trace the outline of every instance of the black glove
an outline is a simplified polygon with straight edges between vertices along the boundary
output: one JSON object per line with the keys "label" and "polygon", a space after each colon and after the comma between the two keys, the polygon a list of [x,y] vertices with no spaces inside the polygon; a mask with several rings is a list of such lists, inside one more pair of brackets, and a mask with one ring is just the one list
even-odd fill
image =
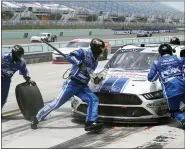
{"label": "black glove", "polygon": [[81,63],[80,62],[79,67],[82,71],[87,71],[87,69],[83,63]]}
{"label": "black glove", "polygon": [[36,85],[36,82],[31,80],[31,77],[27,76],[24,76],[24,78],[28,84],[30,84],[34,86]]}
{"label": "black glove", "polygon": [[104,77],[99,78],[98,76],[94,78],[94,84],[100,84],[102,82],[103,78]]}

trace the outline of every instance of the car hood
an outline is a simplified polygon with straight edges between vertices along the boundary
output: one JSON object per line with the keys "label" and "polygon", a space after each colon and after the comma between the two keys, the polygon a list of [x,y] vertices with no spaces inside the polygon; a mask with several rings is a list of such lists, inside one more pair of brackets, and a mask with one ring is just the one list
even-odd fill
{"label": "car hood", "polygon": [[[71,48],[65,47],[63,48],[59,48],[58,50],[65,54],[68,54],[74,51],[75,50],[79,49],[81,47],[77,48],[79,47],[75,48]],[[52,53],[57,54],[59,53],[55,51]],[[82,48],[85,49],[87,48]]]}
{"label": "car hood", "polygon": [[[161,86],[159,82],[154,82],[152,83],[147,80],[147,77],[148,71],[136,71],[138,70],[133,71],[129,71],[114,69],[110,69],[105,72],[101,72],[105,74],[102,75],[104,78],[101,84],[94,84],[94,82],[92,80],[89,85],[92,91],[96,92],[107,93],[119,93],[138,94],[142,94],[162,90]],[[101,75],[101,73],[100,71],[99,75]]]}

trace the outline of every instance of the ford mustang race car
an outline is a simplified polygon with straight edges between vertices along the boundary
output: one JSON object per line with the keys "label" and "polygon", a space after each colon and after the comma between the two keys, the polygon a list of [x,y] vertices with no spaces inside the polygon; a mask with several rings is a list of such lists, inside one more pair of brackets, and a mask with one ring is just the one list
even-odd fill
{"label": "ford mustang race car", "polygon": [[38,43],[42,42],[41,39],[44,39],[48,42],[55,42],[57,40],[57,36],[56,35],[52,35],[52,33],[41,33],[40,36],[32,36],[31,38],[31,42],[34,43]]}
{"label": "ford mustang race car", "polygon": [[[85,49],[90,48],[90,43],[92,39],[75,39],[71,40],[64,48],[59,48],[60,51],[65,54],[69,54],[71,52],[80,48],[81,48]],[[69,63],[63,56],[58,53],[59,52],[54,51],[52,55],[52,63],[55,64]],[[111,48],[108,42],[105,42],[105,45],[106,47],[104,51],[100,56],[99,60],[106,60],[109,54],[111,54]]]}
{"label": "ford mustang race car", "polygon": [[[90,89],[96,94],[99,99],[99,118],[105,121],[110,122],[133,123],[158,123],[162,120],[170,119],[170,115],[168,111],[167,101],[163,98],[162,88],[159,81],[151,82],[147,81],[147,75],[153,62],[159,58],[158,49],[159,44],[145,46],[127,45],[117,50],[117,51],[111,58],[102,70],[98,70],[92,75],[91,80],[89,84]],[[85,118],[87,109],[87,104],[77,97],[73,96],[71,104],[72,110],[72,116],[77,119],[81,119]],[[173,46],[175,54],[180,55],[180,52],[183,53],[184,46]]]}
{"label": "ford mustang race car", "polygon": [[143,31],[145,32],[141,32],[137,34],[137,37],[151,37],[152,35],[153,34],[147,31]]}

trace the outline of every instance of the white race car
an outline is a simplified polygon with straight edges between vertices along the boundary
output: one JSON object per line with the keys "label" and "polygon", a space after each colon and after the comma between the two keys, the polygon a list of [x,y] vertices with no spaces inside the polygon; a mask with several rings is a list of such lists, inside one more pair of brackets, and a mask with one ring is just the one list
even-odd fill
{"label": "white race car", "polygon": [[[65,54],[69,54],[71,52],[80,48],[86,49],[90,48],[90,43],[92,39],[74,39],[70,41],[69,42],[64,48],[59,48],[60,51]],[[59,52],[54,51],[52,55],[52,63],[54,64],[58,64],[69,63],[63,56],[58,53]],[[105,42],[105,45],[106,47],[103,53],[101,54],[99,59],[102,60],[106,60],[109,54],[111,54],[111,48],[108,42]]]}
{"label": "white race car", "polygon": [[[89,84],[91,90],[96,94],[99,99],[99,118],[109,122],[134,123],[158,123],[162,121],[170,118],[167,103],[165,99],[163,99],[162,88],[159,81],[154,82],[152,83],[147,80],[147,75],[149,71],[151,66],[155,60],[159,58],[158,49],[159,45],[149,45],[144,47],[133,45],[128,45],[124,46],[117,51],[108,62],[102,70],[97,70],[92,76],[92,78]],[[72,114],[74,118],[79,119],[84,119],[86,115],[87,109],[87,104],[77,97],[73,96],[71,104],[72,108]],[[175,49],[174,54],[180,55],[180,53],[185,47],[183,46],[171,46]]]}
{"label": "white race car", "polygon": [[41,33],[40,36],[32,36],[31,38],[31,42],[34,43],[38,43],[42,42],[41,39],[43,39],[47,41],[48,42],[55,42],[57,40],[57,36],[56,35],[52,35],[52,33]]}

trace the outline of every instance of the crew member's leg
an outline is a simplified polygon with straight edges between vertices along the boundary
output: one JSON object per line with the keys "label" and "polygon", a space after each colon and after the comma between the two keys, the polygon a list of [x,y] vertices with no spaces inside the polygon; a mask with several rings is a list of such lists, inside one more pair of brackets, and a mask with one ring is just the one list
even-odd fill
{"label": "crew member's leg", "polygon": [[[185,125],[185,116],[180,110],[180,103],[183,102],[185,103],[185,97],[184,99],[185,95],[183,94],[167,99],[168,103],[168,105],[169,109],[172,114],[173,118],[177,120],[178,121],[183,125]],[[184,127],[185,127],[185,126],[182,126]]]}
{"label": "crew member's leg", "polygon": [[84,102],[86,102],[88,106],[87,111],[86,119],[85,130],[88,131],[96,129],[98,127],[103,127],[103,123],[99,121],[97,121],[98,119],[98,108],[99,100],[95,94],[88,88],[90,87],[86,87],[77,94],[75,95],[77,96]]}
{"label": "crew member's leg", "polygon": [[62,89],[59,94],[57,98],[53,101],[50,103],[49,103],[46,105],[40,110],[39,111],[36,117],[37,117],[38,121],[40,121],[44,119],[50,112],[60,107],[61,106],[73,96],[80,88],[77,84],[74,84],[71,80],[67,80],[63,85]]}
{"label": "crew member's leg", "polygon": [[7,101],[7,99],[10,87],[10,82],[4,81],[2,81],[1,84],[1,110]]}

